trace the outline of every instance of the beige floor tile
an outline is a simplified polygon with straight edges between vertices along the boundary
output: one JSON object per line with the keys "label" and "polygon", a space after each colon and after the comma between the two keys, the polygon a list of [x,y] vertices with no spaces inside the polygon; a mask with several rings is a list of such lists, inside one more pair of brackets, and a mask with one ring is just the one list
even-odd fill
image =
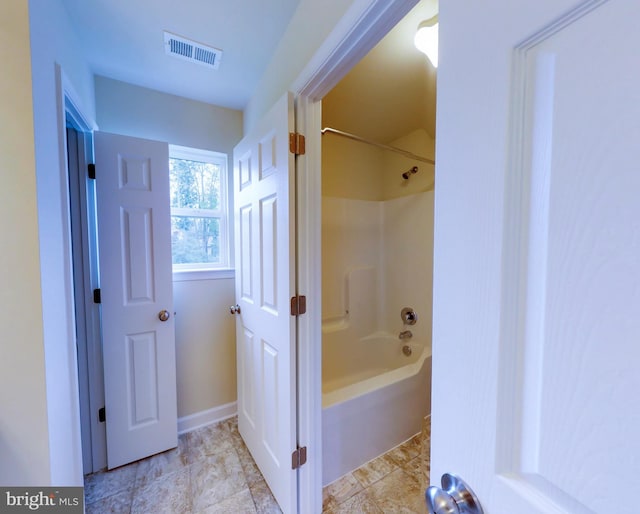
{"label": "beige floor tile", "polygon": [[420,455],[404,465],[402,468],[406,473],[414,478],[418,483],[421,489],[424,490],[428,487],[429,483],[429,474],[430,476],[429,464],[427,461],[426,465]]}
{"label": "beige floor tile", "polygon": [[131,514],[164,514],[187,513],[191,512],[190,478],[189,473],[189,469],[186,467],[178,471],[161,476],[142,488],[138,489],[134,492],[131,508]]}
{"label": "beige floor tile", "polygon": [[366,490],[351,497],[342,503],[331,507],[325,510],[323,508],[323,513],[330,514],[382,514],[382,512],[373,500],[369,496]]}
{"label": "beige floor tile", "polygon": [[138,463],[137,462],[109,471],[100,472],[89,475],[85,478],[85,504],[97,502],[95,501],[124,492],[131,492],[134,486]]}
{"label": "beige floor tile", "polygon": [[323,495],[322,513],[334,512],[339,506],[339,505],[333,496],[324,497]]}
{"label": "beige floor tile", "polygon": [[186,435],[178,437],[178,447],[174,449],[152,456],[139,462],[137,470],[135,488],[143,488],[151,482],[161,476],[175,472],[188,466],[187,444]]}
{"label": "beige floor tile", "polygon": [[422,445],[420,436],[415,436],[412,438],[388,452],[388,456],[400,467],[418,456],[421,452]]}
{"label": "beige floor tile", "polygon": [[235,448],[248,484],[250,485],[258,481],[263,480],[263,477],[252,456],[248,449],[241,439],[235,443]]}
{"label": "beige floor tile", "polygon": [[238,430],[238,419],[237,415],[227,419],[221,422],[221,425],[231,433],[236,433]]}
{"label": "beige floor tile", "polygon": [[187,448],[187,457],[190,465],[206,457],[219,453],[224,452],[234,447],[233,439],[227,428],[218,422],[217,424],[207,426],[193,431],[186,434]]}
{"label": "beige floor tile", "polygon": [[[217,513],[282,514],[280,509],[238,431],[236,416],[219,423],[196,430],[180,437],[178,448],[112,471],[90,475],[85,481],[86,513],[114,514],[129,513],[213,514]],[[426,417],[421,434],[336,481],[323,489],[323,512],[334,514],[370,513],[375,514],[427,513],[423,495],[429,481],[430,449],[430,419]]]}
{"label": "beige floor tile", "polygon": [[226,426],[228,427],[228,431],[229,433],[234,446],[237,448],[241,448],[242,447],[246,448],[246,446],[238,429],[237,426]]}
{"label": "beige floor tile", "polygon": [[390,458],[388,454],[385,454],[369,462],[359,468],[353,472],[354,476],[361,484],[365,488],[371,485],[398,468],[397,464]]}
{"label": "beige floor tile", "polygon": [[281,510],[266,482],[263,479],[250,485],[250,489],[256,508],[257,514],[282,514]]}
{"label": "beige floor tile", "polygon": [[199,460],[190,466],[191,478],[191,490],[194,511],[199,512],[228,498],[248,487],[244,474],[237,455],[234,449],[229,449]]}
{"label": "beige floor tile", "polygon": [[85,505],[85,514],[129,514],[132,504],[133,488]]}
{"label": "beige floor tile", "polygon": [[401,469],[397,469],[371,486],[367,491],[370,496],[384,513],[405,514],[426,514],[427,510],[424,498],[424,491],[416,480]]}
{"label": "beige floor tile", "polygon": [[339,505],[363,490],[363,488],[359,481],[350,473],[323,488],[323,509],[327,509],[332,505]]}
{"label": "beige floor tile", "polygon": [[248,488],[247,488],[221,502],[211,506],[204,510],[199,512],[194,511],[194,514],[233,514],[231,513],[253,514],[257,513],[251,493]]}
{"label": "beige floor tile", "polygon": [[431,437],[431,418],[432,417],[428,416],[424,418],[422,426],[421,438],[424,440],[425,439],[430,439]]}

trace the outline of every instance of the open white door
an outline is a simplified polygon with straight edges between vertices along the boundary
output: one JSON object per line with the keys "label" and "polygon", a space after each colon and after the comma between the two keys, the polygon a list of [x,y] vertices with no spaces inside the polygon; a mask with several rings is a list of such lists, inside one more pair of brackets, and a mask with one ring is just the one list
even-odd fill
{"label": "open white door", "polygon": [[107,461],[110,469],[174,447],[177,443],[176,383],[170,227],[168,144],[104,133],[95,133],[95,144],[99,251],[107,440]]}
{"label": "open white door", "polygon": [[437,178],[436,184],[433,361],[432,485],[446,472],[458,474],[474,489],[487,514],[564,513],[634,513],[639,510],[634,496],[640,489],[640,374],[637,367],[640,360],[640,179],[638,153],[640,137],[639,2],[622,0],[601,1],[541,0],[535,2],[446,0],[440,3],[441,66],[438,71]]}
{"label": "open white door", "polygon": [[289,133],[293,131],[293,97],[287,93],[261,121],[234,149],[234,201],[235,237],[237,324],[238,400],[238,423],[240,432],[284,514],[295,512],[297,508],[297,492],[296,471],[292,469],[292,453],[296,448],[295,318],[290,314],[290,299],[295,292],[294,155],[289,152]]}

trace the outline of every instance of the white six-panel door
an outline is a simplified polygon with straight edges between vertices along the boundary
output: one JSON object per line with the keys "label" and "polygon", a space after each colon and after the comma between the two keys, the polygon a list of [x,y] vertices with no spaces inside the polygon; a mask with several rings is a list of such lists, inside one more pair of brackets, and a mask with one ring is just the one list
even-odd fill
{"label": "white six-panel door", "polygon": [[[96,176],[102,325],[107,436],[107,461],[110,469],[174,447],[177,443],[176,381],[170,228],[168,144],[105,133],[95,133]],[[163,311],[170,317],[165,321],[160,320]]]}
{"label": "white six-panel door", "polygon": [[640,372],[640,167],[637,160],[640,143],[640,3],[628,0],[590,1],[559,0],[470,2],[450,0],[440,3],[441,47],[438,89],[437,160],[434,285],[432,483],[437,484],[443,472],[456,472],[474,488],[487,514],[570,513],[638,513],[635,496],[640,489]]}
{"label": "white six-panel door", "polygon": [[234,192],[236,283],[236,301],[240,308],[237,318],[238,406],[239,430],[284,514],[295,512],[297,508],[296,472],[292,468],[292,453],[296,445],[295,318],[290,315],[290,299],[295,290],[294,157],[289,151],[289,132],[293,131],[293,97],[287,93],[234,149]]}

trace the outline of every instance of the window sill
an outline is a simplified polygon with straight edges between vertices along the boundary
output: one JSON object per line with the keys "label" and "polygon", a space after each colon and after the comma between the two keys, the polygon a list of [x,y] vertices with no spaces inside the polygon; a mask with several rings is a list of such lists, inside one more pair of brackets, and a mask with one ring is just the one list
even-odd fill
{"label": "window sill", "polygon": [[235,270],[231,268],[226,268],[224,269],[214,269],[192,270],[185,270],[173,271],[173,282],[204,280],[231,279],[235,278]]}

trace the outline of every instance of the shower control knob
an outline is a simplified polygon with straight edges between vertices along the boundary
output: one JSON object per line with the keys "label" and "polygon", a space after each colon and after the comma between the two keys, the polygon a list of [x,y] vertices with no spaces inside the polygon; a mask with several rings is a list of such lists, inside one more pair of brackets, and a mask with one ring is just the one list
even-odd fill
{"label": "shower control knob", "polygon": [[425,493],[426,502],[429,514],[483,514],[483,510],[478,499],[472,489],[459,477],[453,474],[445,473],[441,479],[442,488],[435,486],[430,486]]}
{"label": "shower control knob", "polygon": [[237,303],[236,305],[230,306],[229,310],[231,315],[239,314],[241,313],[241,309],[239,305]]}
{"label": "shower control knob", "polygon": [[416,313],[413,309],[409,307],[404,307],[401,312],[401,318],[405,325],[416,325],[418,317]]}

